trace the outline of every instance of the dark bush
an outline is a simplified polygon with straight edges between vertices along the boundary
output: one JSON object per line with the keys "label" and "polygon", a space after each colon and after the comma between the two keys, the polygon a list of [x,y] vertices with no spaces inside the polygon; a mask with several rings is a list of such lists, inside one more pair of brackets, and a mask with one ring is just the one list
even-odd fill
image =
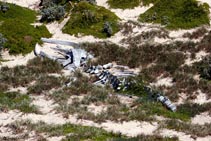
{"label": "dark bush", "polygon": [[42,16],[40,20],[42,22],[47,21],[45,22],[50,22],[55,20],[59,20],[64,17],[65,13],[65,9],[64,6],[53,4],[48,5],[50,6],[45,7],[41,10],[41,14]]}
{"label": "dark bush", "polygon": [[208,80],[211,80],[211,56],[205,58],[200,62],[198,68],[199,66],[199,72],[201,77]]}
{"label": "dark bush", "polygon": [[[0,54],[3,48],[4,48],[4,44],[6,43],[7,39],[3,37],[3,36],[0,32]],[[0,55],[1,57],[1,53]]]}
{"label": "dark bush", "polygon": [[113,33],[112,28],[109,22],[105,22],[104,24],[103,31],[104,32],[107,34],[107,37],[110,37],[112,34]]}
{"label": "dark bush", "polygon": [[9,9],[10,8],[9,5],[5,4],[7,3],[2,3],[0,6],[0,11],[3,11],[1,12],[6,13]]}

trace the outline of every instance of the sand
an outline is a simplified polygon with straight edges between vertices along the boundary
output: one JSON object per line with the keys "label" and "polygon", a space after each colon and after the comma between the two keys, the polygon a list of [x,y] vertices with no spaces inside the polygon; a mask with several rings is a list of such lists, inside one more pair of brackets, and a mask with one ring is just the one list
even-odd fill
{"label": "sand", "polygon": [[107,0],[96,0],[97,4],[97,5],[102,6],[106,8],[108,8],[117,15],[120,19],[128,21],[126,20],[138,20],[139,15],[143,13],[153,6],[153,4],[151,4],[148,6],[140,6],[136,7],[133,9],[124,9],[126,10],[119,9],[115,9],[109,8],[109,5],[107,4]]}
{"label": "sand", "polygon": [[1,63],[0,67],[5,66],[7,66],[11,68],[12,67],[20,65],[26,65],[28,61],[29,60],[34,58],[35,56],[33,52],[30,53],[25,55],[19,55],[15,56],[13,55],[9,55],[9,52],[8,51],[4,51],[3,53],[2,51],[2,57],[4,60],[8,60],[4,62],[1,62]]}
{"label": "sand", "polygon": [[208,112],[204,112],[206,113],[202,113],[199,115],[197,115],[191,119],[191,123],[196,124],[203,125],[207,123],[210,124],[211,122],[211,117]]}
{"label": "sand", "polygon": [[151,86],[157,86],[155,87],[164,86],[169,87],[173,86],[172,79],[173,78],[167,77],[165,78],[158,78],[158,80],[154,83],[150,83]]}
{"label": "sand", "polygon": [[[204,57],[209,55],[211,53],[208,53],[204,51],[198,51],[200,52],[196,53],[196,55],[195,59],[192,59],[189,57],[186,59],[184,64],[190,66],[194,63],[196,62],[200,62],[203,58]],[[189,54],[188,56],[190,56]]]}
{"label": "sand", "polygon": [[24,7],[29,8],[33,10],[38,10],[38,5],[39,7],[40,0],[1,0],[3,1],[14,4]]}

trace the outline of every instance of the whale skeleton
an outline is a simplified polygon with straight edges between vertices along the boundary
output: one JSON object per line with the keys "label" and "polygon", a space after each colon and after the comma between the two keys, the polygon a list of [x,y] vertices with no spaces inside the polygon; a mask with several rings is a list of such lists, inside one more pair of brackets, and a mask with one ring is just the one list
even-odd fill
{"label": "whale skeleton", "polygon": [[[128,71],[128,66],[116,65],[111,64],[113,63],[104,64],[106,65],[91,66],[87,67],[87,62],[88,60],[93,58],[93,56],[84,50],[80,48],[78,44],[73,42],[65,41],[58,40],[54,39],[41,38],[42,41],[47,43],[56,44],[58,45],[56,47],[51,47],[51,49],[55,51],[58,55],[56,56],[50,55],[45,52],[41,50],[41,46],[37,43],[34,50],[34,54],[39,57],[44,57],[56,61],[61,64],[64,68],[65,69],[72,71],[74,71],[78,68],[82,68],[83,71],[92,75],[95,75],[98,79],[94,84],[103,86],[106,84],[110,84],[114,90],[120,90],[124,91],[128,89],[131,85],[131,82],[127,80],[127,78],[136,76],[138,74],[136,74],[132,71]],[[145,90],[148,95],[153,97],[154,99],[155,100],[160,102],[170,110],[174,112],[176,111],[176,107],[167,97],[162,94],[158,92],[153,92],[153,90],[151,87],[145,86]],[[60,48],[62,47],[57,44],[72,46],[72,47],[75,47],[71,49],[66,49]],[[120,70],[112,71],[114,73],[111,73],[110,69],[112,69],[113,68],[124,68],[124,71]],[[68,82],[70,83],[66,83],[66,87],[67,86],[71,85],[72,81]],[[74,81],[78,78],[74,78],[73,81]]]}

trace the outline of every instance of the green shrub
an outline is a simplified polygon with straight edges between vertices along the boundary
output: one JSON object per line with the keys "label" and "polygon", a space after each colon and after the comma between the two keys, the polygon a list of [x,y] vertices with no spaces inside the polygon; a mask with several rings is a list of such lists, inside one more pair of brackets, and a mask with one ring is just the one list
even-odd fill
{"label": "green shrub", "polygon": [[79,2],[73,10],[71,15],[70,18],[70,19],[63,29],[63,32],[73,35],[81,34],[86,35],[92,35],[95,37],[102,38],[106,38],[107,36],[107,34],[103,32],[103,27],[105,22],[108,21],[111,25],[111,29],[112,27],[113,31],[112,35],[116,33],[118,31],[118,27],[117,23],[118,21],[118,17],[113,13],[103,7],[92,5],[87,2],[83,1],[81,2]]}
{"label": "green shrub", "polygon": [[36,19],[36,12],[33,11],[26,8],[23,8],[19,6],[12,4],[7,4],[11,7],[10,8],[6,13],[0,12],[0,31],[4,36],[8,40],[5,45],[6,48],[10,49],[10,53],[14,54],[18,54],[20,53],[25,54],[31,52],[37,42],[41,43],[40,38],[43,37],[49,37],[51,36],[46,27],[45,26],[35,27],[31,25]]}
{"label": "green shrub", "polygon": [[192,28],[202,25],[206,24],[209,25],[209,10],[207,6],[207,4],[199,5],[197,1],[195,0],[170,0],[172,1],[166,0],[160,0],[151,8],[145,12],[146,13],[140,15],[139,20],[139,21],[144,22],[160,23],[171,29],[176,29],[181,28],[185,29]]}

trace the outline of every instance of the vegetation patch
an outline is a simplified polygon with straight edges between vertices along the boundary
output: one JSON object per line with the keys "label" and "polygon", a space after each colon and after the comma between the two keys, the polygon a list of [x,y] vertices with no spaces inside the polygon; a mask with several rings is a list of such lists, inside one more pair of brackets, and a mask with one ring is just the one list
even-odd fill
{"label": "vegetation patch", "polygon": [[77,3],[75,7],[71,13],[70,19],[67,23],[63,29],[63,32],[73,35],[79,35],[77,34],[88,35],[92,35],[95,37],[101,38],[105,38],[108,36],[106,32],[104,31],[104,27],[107,21],[112,29],[112,33],[111,35],[115,34],[119,29],[118,28],[118,23],[117,23],[119,19],[115,14],[108,10],[103,7],[98,6],[90,4],[87,2],[83,1],[78,3]]}
{"label": "vegetation patch", "polygon": [[211,56],[205,58],[200,62],[199,67],[199,72],[201,77],[208,80],[211,80]]}
{"label": "vegetation patch", "polygon": [[39,79],[39,76],[45,76],[49,73],[61,73],[62,68],[57,62],[47,59],[43,59],[43,60],[39,58],[34,58],[36,59],[29,60],[28,64],[25,66],[16,66],[13,68],[4,67],[0,68],[0,87],[4,88],[2,89],[6,91],[9,86],[12,87],[24,86],[25,87],[29,85],[32,81],[35,81]]}
{"label": "vegetation patch", "polygon": [[166,0],[159,0],[153,7],[148,10],[143,14],[140,15],[139,20],[141,22],[160,23],[161,25],[165,25],[167,28],[174,29],[180,29],[178,28],[187,29],[197,27],[201,25],[209,25],[209,8],[208,4],[200,4],[195,0],[170,0],[172,1]]}
{"label": "vegetation patch", "polygon": [[41,75],[43,76],[40,76],[37,80],[35,84],[29,87],[28,88],[28,93],[33,94],[40,94],[45,91],[48,91],[54,88],[55,89],[62,87],[62,86],[64,82],[63,83],[62,78],[51,76]]}
{"label": "vegetation patch", "polygon": [[211,113],[210,109],[211,107],[211,103],[207,103],[203,104],[199,105],[201,104],[191,103],[184,103],[186,104],[182,104],[178,106],[178,112],[182,113],[182,114],[190,116],[188,117],[193,117],[207,111]]}
{"label": "vegetation patch", "polygon": [[175,130],[181,132],[186,132],[184,133],[189,134],[193,136],[202,137],[209,136],[211,132],[211,125],[209,124],[202,125],[194,124],[186,123],[176,120],[168,120],[164,123],[163,127],[167,127],[166,128]]}
{"label": "vegetation patch", "polygon": [[[37,13],[33,11],[13,4],[8,4],[10,9],[5,12],[5,13],[0,11],[0,31],[7,40],[5,44],[5,48],[8,48],[10,53],[13,54],[21,54],[19,53],[25,54],[31,52],[37,42],[41,43],[40,38],[43,37],[49,37],[51,36],[47,29],[44,25],[35,27],[31,24],[35,22]],[[1,5],[3,3],[1,2],[0,2]]]}
{"label": "vegetation patch", "polygon": [[48,4],[41,9],[41,14],[42,16],[40,21],[42,22],[47,21],[45,22],[50,22],[55,20],[59,20],[63,18],[65,14],[65,10],[64,6],[53,4],[55,3],[52,3]]}
{"label": "vegetation patch", "polygon": [[28,113],[36,113],[38,112],[37,108],[33,105],[31,105],[32,100],[30,98],[28,95],[25,95],[14,92],[10,92],[6,93],[0,92],[0,110],[2,111],[6,111],[16,109],[20,110],[21,112]]}

